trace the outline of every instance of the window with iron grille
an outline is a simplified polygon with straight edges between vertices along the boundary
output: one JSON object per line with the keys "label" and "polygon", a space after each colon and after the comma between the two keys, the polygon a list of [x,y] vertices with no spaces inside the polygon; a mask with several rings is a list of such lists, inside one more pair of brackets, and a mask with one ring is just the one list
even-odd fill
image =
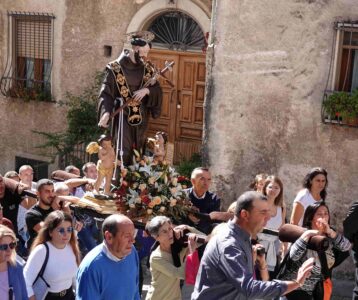
{"label": "window with iron grille", "polygon": [[155,34],[155,38],[152,43],[157,48],[163,48],[180,51],[206,51],[206,40],[203,31],[194,19],[187,15],[181,12],[174,11],[172,12],[168,12],[161,15],[154,19],[148,27],[148,30]]}
{"label": "window with iron grille", "polygon": [[53,24],[54,16],[50,14],[12,12],[8,12],[8,53],[7,62],[4,74],[1,79],[1,91],[3,95],[13,97],[18,97],[30,100],[34,100],[51,101],[51,78],[52,60],[53,38]]}
{"label": "window with iron grille", "polygon": [[335,23],[332,44],[332,53],[328,78],[326,88],[323,99],[322,112],[322,118],[325,123],[329,123],[353,126],[358,127],[358,21],[340,22]]}

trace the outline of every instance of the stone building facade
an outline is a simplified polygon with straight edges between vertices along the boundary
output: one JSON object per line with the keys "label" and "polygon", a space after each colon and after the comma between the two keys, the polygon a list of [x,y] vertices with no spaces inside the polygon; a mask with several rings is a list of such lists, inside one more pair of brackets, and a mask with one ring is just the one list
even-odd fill
{"label": "stone building facade", "polygon": [[257,173],[277,174],[284,182],[284,198],[290,210],[295,195],[301,186],[304,175],[313,167],[320,166],[328,170],[328,195],[327,199],[332,215],[332,223],[339,228],[348,208],[358,197],[356,176],[358,167],[358,128],[323,123],[321,119],[322,100],[326,89],[331,90],[337,89],[337,79],[340,63],[340,33],[335,28],[335,22],[349,22],[348,26],[353,26],[350,21],[358,21],[358,8],[355,1],[300,0],[258,1],[231,0],[225,1],[218,1],[213,2],[213,23],[207,69],[207,89],[205,113],[206,118],[205,125],[204,146],[207,162],[211,166],[215,179],[215,187],[227,204],[244,191]]}

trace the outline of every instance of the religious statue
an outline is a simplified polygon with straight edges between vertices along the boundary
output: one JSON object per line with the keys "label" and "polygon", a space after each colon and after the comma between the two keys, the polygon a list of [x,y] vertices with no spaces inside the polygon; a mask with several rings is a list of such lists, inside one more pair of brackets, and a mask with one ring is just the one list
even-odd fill
{"label": "religious statue", "polygon": [[132,152],[133,149],[141,150],[145,142],[145,134],[150,113],[153,118],[157,118],[161,115],[162,94],[162,90],[158,81],[155,75],[156,70],[151,63],[145,60],[151,48],[151,42],[155,36],[151,32],[143,31],[129,34],[128,37],[133,49],[124,49],[118,59],[109,63],[106,67],[105,77],[102,84],[99,97],[98,110],[98,125],[104,128],[108,128],[112,120],[111,131],[116,140],[117,151],[119,152],[121,161],[126,165],[131,164]]}
{"label": "religious statue", "polygon": [[154,138],[148,138],[147,143],[147,148],[153,155],[153,162],[160,163],[158,162],[163,162],[166,157],[166,153],[167,135],[165,132],[157,132]]}

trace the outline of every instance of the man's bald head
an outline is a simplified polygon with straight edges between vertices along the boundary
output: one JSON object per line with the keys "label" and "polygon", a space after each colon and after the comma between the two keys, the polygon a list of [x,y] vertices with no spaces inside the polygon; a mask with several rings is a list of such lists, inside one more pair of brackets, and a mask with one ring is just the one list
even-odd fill
{"label": "man's bald head", "polygon": [[122,259],[123,258],[131,253],[133,246],[135,233],[135,229],[132,221],[127,217],[123,215],[115,214],[106,218],[103,224],[102,230],[105,243],[111,253],[118,258]]}
{"label": "man's bald head", "polygon": [[113,214],[105,219],[102,225],[102,232],[104,237],[105,235],[106,230],[112,234],[112,236],[115,236],[122,226],[130,224],[133,225],[133,223],[129,218],[124,215],[118,214]]}

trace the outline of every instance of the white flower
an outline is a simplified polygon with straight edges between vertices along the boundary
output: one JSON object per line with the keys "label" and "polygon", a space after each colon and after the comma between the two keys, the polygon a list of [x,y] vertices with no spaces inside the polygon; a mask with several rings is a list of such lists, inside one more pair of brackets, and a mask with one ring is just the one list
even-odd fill
{"label": "white flower", "polygon": [[177,201],[176,199],[172,198],[170,200],[170,206],[172,207],[176,205]]}
{"label": "white flower", "polygon": [[134,190],[129,188],[129,192],[132,198],[133,197],[137,197],[140,195]]}
{"label": "white flower", "polygon": [[130,208],[135,208],[135,204],[132,203],[130,204],[129,205]]}
{"label": "white flower", "polygon": [[152,214],[153,210],[151,209],[147,209],[147,214],[150,215]]}
{"label": "white flower", "polygon": [[147,184],[143,183],[139,185],[139,189],[142,191],[144,191],[146,189],[146,185]]}
{"label": "white flower", "polygon": [[140,197],[138,197],[135,199],[135,203],[136,203],[140,204],[142,201]]}
{"label": "white flower", "polygon": [[177,192],[177,190],[174,186],[174,188],[170,188],[171,194],[174,196],[176,196]]}
{"label": "white flower", "polygon": [[151,172],[151,167],[152,166],[148,165],[144,164],[146,165],[140,167],[139,170],[139,172],[145,172],[149,175]]}
{"label": "white flower", "polygon": [[173,186],[177,186],[178,180],[177,176],[176,178],[175,176],[173,179],[172,177],[171,183]]}
{"label": "white flower", "polygon": [[148,185],[149,184],[153,185],[154,184],[156,180],[155,177],[149,177],[148,181]]}
{"label": "white flower", "polygon": [[159,210],[160,212],[164,212],[166,210],[165,206],[161,206]]}

